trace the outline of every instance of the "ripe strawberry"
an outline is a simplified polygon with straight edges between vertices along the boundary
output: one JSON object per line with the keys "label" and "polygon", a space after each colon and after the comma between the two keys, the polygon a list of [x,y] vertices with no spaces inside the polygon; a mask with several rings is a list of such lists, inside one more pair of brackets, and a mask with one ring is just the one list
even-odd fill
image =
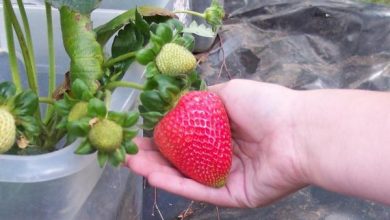
{"label": "ripe strawberry", "polygon": [[9,150],[13,145],[15,143],[16,131],[15,121],[13,117],[7,110],[0,108],[0,153],[3,153]]}
{"label": "ripe strawberry", "polygon": [[232,150],[231,135],[228,117],[223,104],[219,97],[215,94],[207,91],[194,91],[186,93],[181,97],[176,105],[157,125],[154,132],[154,140],[159,149],[164,156],[185,175],[205,185],[216,187],[220,187],[224,185],[230,169],[232,160]]}
{"label": "ripe strawberry", "polygon": [[196,59],[192,53],[184,47],[180,45],[173,43],[168,43],[163,46],[160,51],[156,58],[156,64],[159,70],[162,74],[171,76],[175,76],[188,73],[195,69],[196,65]]}

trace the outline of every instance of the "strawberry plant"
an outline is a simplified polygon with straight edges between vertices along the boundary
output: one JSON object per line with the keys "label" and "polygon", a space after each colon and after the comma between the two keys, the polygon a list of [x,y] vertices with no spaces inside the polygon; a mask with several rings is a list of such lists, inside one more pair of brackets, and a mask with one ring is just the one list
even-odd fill
{"label": "strawberry plant", "polygon": [[[79,146],[76,150],[75,154],[87,154],[96,153],[100,167],[108,162],[115,167],[124,162],[126,154],[134,154],[139,151],[132,139],[138,134],[139,129],[155,130],[155,141],[164,156],[185,175],[207,185],[217,187],[223,185],[230,168],[232,155],[229,122],[222,103],[216,95],[203,90],[208,90],[196,70],[197,61],[192,52],[194,45],[194,34],[213,37],[221,24],[224,14],[223,9],[216,0],[203,13],[190,11],[171,11],[162,8],[146,7],[139,7],[126,11],[101,26],[94,27],[90,14],[98,7],[101,0],[72,1],[64,0],[46,0],[45,4],[47,17],[49,58],[49,93],[44,96],[40,94],[32,40],[28,18],[21,0],[17,1],[21,19],[18,18],[10,0],[4,0],[4,17],[12,82],[1,82],[0,87],[0,153],[24,155],[46,153],[71,144],[78,140]],[[57,85],[56,80],[53,35],[52,7],[57,8],[59,13],[63,45],[70,59],[69,70],[61,84]],[[119,87],[129,87],[140,91],[138,109],[124,112],[111,110],[111,94]],[[122,80],[131,64],[136,62],[145,66],[145,79],[143,84]],[[176,18],[176,13],[187,13],[204,18],[211,25],[212,29],[192,23],[188,28]],[[22,53],[28,86],[23,86],[16,57],[14,36],[16,36]],[[142,124],[138,121],[142,116]]]}

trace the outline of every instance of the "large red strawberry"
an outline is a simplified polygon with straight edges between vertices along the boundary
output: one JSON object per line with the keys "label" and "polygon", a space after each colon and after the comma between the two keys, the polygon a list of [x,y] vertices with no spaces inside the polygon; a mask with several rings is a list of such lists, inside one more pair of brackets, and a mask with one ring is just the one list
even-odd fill
{"label": "large red strawberry", "polygon": [[206,91],[190,91],[181,96],[175,107],[166,114],[157,125],[154,132],[154,139],[156,144],[163,155],[179,170],[185,175],[199,182],[209,186],[220,187],[224,185],[230,170],[232,159],[232,148],[230,127],[228,117],[223,104],[219,97],[214,93]]}

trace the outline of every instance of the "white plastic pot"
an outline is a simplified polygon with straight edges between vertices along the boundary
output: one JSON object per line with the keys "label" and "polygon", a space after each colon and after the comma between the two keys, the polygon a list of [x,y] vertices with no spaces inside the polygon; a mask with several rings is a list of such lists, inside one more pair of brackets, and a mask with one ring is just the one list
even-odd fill
{"label": "white plastic pot", "polygon": [[[42,220],[69,220],[75,217],[93,190],[103,171],[98,165],[96,154],[81,156],[73,154],[78,144],[76,143],[51,153],[33,156],[0,155],[0,219],[15,220],[33,219]],[[42,94],[47,94],[47,80],[48,58],[47,54],[45,10],[42,5],[26,5],[26,9],[30,23],[36,58],[39,82]],[[61,82],[69,66],[69,60],[63,48],[59,23],[58,11],[53,8],[53,15],[55,34],[56,62],[57,81]],[[137,98],[136,91],[122,87],[114,92],[112,98],[112,109],[125,111],[133,107]],[[93,12],[92,17],[95,26],[103,23],[119,14],[121,10],[114,10],[98,9]],[[123,79],[138,82],[142,82],[143,66],[133,65]],[[0,52],[7,49],[4,28],[3,9],[0,2]],[[0,82],[8,78],[3,72],[8,68],[0,65]]]}

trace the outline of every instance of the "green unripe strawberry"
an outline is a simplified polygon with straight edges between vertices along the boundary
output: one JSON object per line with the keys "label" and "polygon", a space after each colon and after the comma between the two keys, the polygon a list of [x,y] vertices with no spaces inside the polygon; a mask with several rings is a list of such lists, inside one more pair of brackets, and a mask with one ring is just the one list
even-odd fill
{"label": "green unripe strawberry", "polygon": [[94,124],[88,134],[88,139],[89,141],[92,145],[94,147],[98,150],[104,152],[112,152],[119,148],[121,146],[123,135],[123,129],[121,126],[114,122],[107,119],[103,119]]}
{"label": "green unripe strawberry", "polygon": [[196,59],[192,53],[184,47],[180,45],[173,43],[169,43],[164,45],[159,53],[156,58],[156,63],[157,67],[162,74],[171,76],[175,76],[179,75],[186,74],[194,70],[196,66]]}
{"label": "green unripe strawberry", "polygon": [[16,131],[15,121],[13,117],[7,110],[0,108],[0,153],[3,153],[8,151],[13,145],[15,143]]}
{"label": "green unripe strawberry", "polygon": [[68,121],[74,121],[79,119],[87,115],[88,111],[88,103],[86,102],[80,102],[74,105],[69,113],[68,117]]}

